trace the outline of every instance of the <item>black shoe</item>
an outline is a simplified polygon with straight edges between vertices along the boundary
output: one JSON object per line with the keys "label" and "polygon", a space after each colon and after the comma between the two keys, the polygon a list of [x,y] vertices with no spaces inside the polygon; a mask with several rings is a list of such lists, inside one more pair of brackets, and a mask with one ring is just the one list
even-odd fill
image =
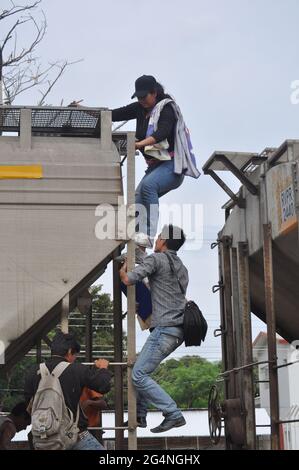
{"label": "black shoe", "polygon": [[[147,424],[146,417],[137,417],[137,426],[141,428],[146,428],[147,426]],[[124,427],[128,427],[128,421],[126,421],[123,423]]]}
{"label": "black shoe", "polygon": [[166,417],[159,426],[156,427],[150,430],[151,432],[155,433],[159,433],[167,431],[175,427],[180,427],[185,425],[187,423],[182,415],[180,418],[174,419],[168,418]]}

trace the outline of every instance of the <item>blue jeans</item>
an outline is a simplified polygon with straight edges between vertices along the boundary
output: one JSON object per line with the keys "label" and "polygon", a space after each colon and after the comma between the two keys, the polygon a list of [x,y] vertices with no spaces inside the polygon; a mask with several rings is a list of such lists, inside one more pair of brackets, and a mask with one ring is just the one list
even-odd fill
{"label": "blue jeans", "polygon": [[106,450],[94,436],[89,432],[88,432],[86,436],[84,436],[82,440],[78,440],[78,442],[73,446],[71,450]]}
{"label": "blue jeans", "polygon": [[[178,175],[174,173],[174,159],[164,162],[155,167],[149,167],[146,171],[136,190],[135,197],[135,203],[144,206],[144,210],[140,212],[138,219],[139,223],[139,228],[138,232],[146,233],[151,238],[155,237],[157,230],[159,214],[159,198],[166,194],[170,191],[179,187],[182,183],[184,179],[184,174]],[[135,208],[138,212],[138,207]]]}
{"label": "blue jeans", "polygon": [[149,336],[141,351],[133,368],[132,375],[132,379],[137,395],[137,417],[145,417],[147,413],[147,405],[150,403],[162,411],[164,416],[170,417],[172,419],[176,419],[182,416],[181,412],[174,401],[150,376],[162,361],[183,343],[183,329],[180,327],[156,327]]}

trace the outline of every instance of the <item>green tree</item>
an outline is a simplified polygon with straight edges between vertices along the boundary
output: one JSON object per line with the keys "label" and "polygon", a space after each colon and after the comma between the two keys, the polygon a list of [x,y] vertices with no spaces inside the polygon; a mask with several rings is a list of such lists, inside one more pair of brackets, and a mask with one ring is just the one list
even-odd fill
{"label": "green tree", "polygon": [[[170,359],[162,363],[152,376],[173,398],[181,408],[206,408],[208,404],[208,397],[210,389],[221,371],[221,364],[208,361],[198,356],[184,356],[180,360]],[[109,294],[102,292],[102,284],[91,288],[94,319],[93,324],[93,351],[113,350],[113,303]],[[1,393],[0,398],[4,410],[8,410],[19,401],[23,399],[22,392],[15,392],[14,389],[23,389],[24,379],[28,370],[35,362],[35,357],[25,357],[4,377],[0,378],[0,389],[7,389]],[[81,325],[80,329],[70,324],[70,331],[74,332],[81,344],[85,344],[85,316],[76,310],[74,325]],[[106,397],[111,409],[114,409],[114,388],[112,384],[112,389]],[[126,407],[127,399],[127,378],[126,371],[124,371],[124,402]],[[123,342],[124,356],[126,351],[126,336],[123,334]],[[113,353],[107,353],[108,358],[113,361]],[[48,335],[50,340],[55,333],[54,329]],[[46,348],[45,343],[42,350]],[[80,360],[84,361],[83,356]]]}
{"label": "green tree", "polygon": [[[92,296],[92,310],[94,315],[93,324],[93,350],[106,350],[113,351],[114,338],[113,335],[113,302],[109,294],[102,292],[102,285],[92,286],[90,291]],[[24,400],[23,391],[25,377],[29,369],[37,362],[34,356],[29,357],[27,356],[18,362],[8,373],[4,374],[0,378],[0,406],[4,411],[8,411],[18,402]],[[74,333],[82,346],[85,342],[85,315],[82,315],[76,308],[75,315],[76,319],[70,322],[70,331]],[[113,387],[107,396],[111,409],[114,405],[114,392]],[[47,352],[47,358],[50,353],[49,349],[45,343],[42,343],[42,350]],[[54,337],[57,329],[54,329],[47,334],[50,340]],[[123,346],[125,352],[126,350],[126,336],[124,333],[123,338]],[[113,360],[113,352],[107,353],[109,360]],[[75,325],[80,325],[80,327],[72,326],[72,322]],[[84,361],[84,357],[78,359]]]}
{"label": "green tree", "polygon": [[[96,354],[97,350],[101,352],[101,357],[104,357],[113,362],[114,357],[114,333],[113,310],[113,302],[109,293],[102,293],[102,285],[96,285],[91,288],[90,291],[92,298],[93,328],[93,359],[97,359],[98,354]],[[77,308],[74,315],[75,319],[70,322],[70,331],[74,333],[79,342],[83,345],[85,344],[85,315],[81,314]],[[126,355],[127,343],[127,338],[125,333],[123,333],[122,343],[123,347],[124,355]],[[74,326],[72,325],[78,325],[81,327]],[[84,361],[83,356],[81,361]]]}
{"label": "green tree", "polygon": [[220,363],[214,363],[197,356],[184,356],[179,360],[171,359],[161,364],[152,377],[165,389],[181,408],[206,408],[208,404],[208,399],[210,388],[214,384],[217,377],[221,371],[221,367]]}
{"label": "green tree", "polygon": [[12,409],[17,403],[24,400],[23,390],[25,377],[29,370],[35,362],[35,357],[25,357],[20,361],[7,373],[2,375],[0,379],[0,399],[1,407],[3,411],[8,411]]}

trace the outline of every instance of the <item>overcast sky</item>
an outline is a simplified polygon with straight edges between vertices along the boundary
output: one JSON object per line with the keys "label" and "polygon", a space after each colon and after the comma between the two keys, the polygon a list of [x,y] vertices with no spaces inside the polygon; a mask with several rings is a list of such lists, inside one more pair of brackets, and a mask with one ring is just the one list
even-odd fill
{"label": "overcast sky", "polygon": [[[43,0],[43,7],[48,23],[48,32],[38,52],[44,61],[67,58],[73,60],[83,58],[83,62],[73,66],[58,84],[48,100],[50,104],[59,104],[63,97],[65,104],[75,99],[84,99],[84,105],[115,107],[130,103],[135,79],[142,74],[153,74],[176,99],[190,129],[193,144],[200,168],[214,150],[227,150],[260,152],[266,147],[277,147],[287,138],[298,138],[299,105],[292,105],[290,99],[292,81],[299,79],[299,53],[298,30],[299,0],[171,0],[113,0]],[[221,207],[228,197],[208,176],[201,176],[197,181],[187,177],[181,187],[163,198],[161,202],[202,204],[204,213],[204,241],[201,250],[182,252],[182,258],[189,270],[190,282],[188,297],[196,300],[210,321],[209,335],[203,347],[194,349],[196,353],[211,359],[220,358],[220,340],[213,339],[213,329],[219,325],[218,295],[211,294],[211,287],[218,282],[218,266],[217,253],[209,248],[211,242],[217,238],[217,232],[223,224],[224,214]],[[111,274],[109,270],[102,278],[105,291],[111,291]],[[137,161],[137,182],[141,179],[145,166],[140,156]],[[30,93],[18,101],[24,104],[36,103],[36,95]],[[181,346],[173,355],[177,357],[192,351]],[[138,332],[137,338],[138,348],[143,344],[146,334]],[[260,322],[255,321],[253,336],[262,328]],[[134,122],[127,128],[134,129]]]}

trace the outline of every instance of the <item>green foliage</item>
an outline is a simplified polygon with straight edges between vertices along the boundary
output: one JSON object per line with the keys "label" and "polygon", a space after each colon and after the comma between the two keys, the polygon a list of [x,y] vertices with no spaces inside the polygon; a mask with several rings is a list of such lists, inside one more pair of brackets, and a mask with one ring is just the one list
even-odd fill
{"label": "green foliage", "polygon": [[[93,333],[93,339],[94,349],[105,349],[106,345],[108,350],[113,350],[113,321],[109,321],[112,315],[106,315],[113,312],[113,303],[109,294],[101,292],[102,285],[92,286],[90,291],[92,296],[93,309],[93,313],[100,313],[104,315],[96,316],[97,320],[94,322],[96,326]],[[23,394],[23,390],[26,373],[31,366],[37,362],[35,356],[22,358],[7,374],[0,376],[0,407],[5,411],[10,410],[15,404],[24,399]],[[78,314],[75,323],[84,326],[79,328],[70,326],[70,331],[74,332],[79,342],[83,345],[85,342],[85,315],[80,314],[76,309]],[[56,328],[47,334],[50,340],[55,336]],[[113,407],[113,389],[109,394],[110,406]],[[126,350],[126,337],[124,334],[123,339],[124,350]],[[47,349],[47,345],[43,343],[43,350]],[[110,354],[109,360],[112,360],[114,356]],[[21,390],[17,393],[15,389]]]}
{"label": "green foliage", "polygon": [[1,376],[0,381],[0,400],[2,411],[8,411],[12,409],[17,403],[24,400],[23,389],[24,385],[24,381],[27,371],[32,367],[35,362],[35,357],[25,357],[20,361],[6,374]]}
{"label": "green foliage", "polygon": [[[102,285],[98,285],[91,287],[90,291],[92,298],[93,326],[93,351],[106,349],[112,352],[114,341],[113,310],[113,303],[110,294],[102,293]],[[77,308],[75,311],[77,319],[70,323],[69,331],[74,333],[81,344],[85,344],[85,315],[81,314]],[[123,349],[126,350],[126,336],[124,333],[123,338]],[[108,355],[108,360],[113,360],[113,353],[109,352]],[[82,327],[78,328],[72,325],[72,323],[82,325]]]}
{"label": "green foliage", "polygon": [[[170,359],[161,364],[152,376],[170,395],[177,403],[180,408],[207,408],[209,391],[221,370],[221,364],[210,362],[198,356],[184,356],[180,360]],[[111,314],[113,310],[113,303],[108,293],[102,293],[102,285],[91,288],[93,307],[93,313],[100,313],[94,317],[93,350],[113,350],[114,339],[113,334],[113,320]],[[5,376],[0,378],[0,389],[9,389],[0,393],[0,401],[5,411],[10,410],[15,404],[23,399],[22,392],[14,392],[13,389],[23,389],[25,377],[28,370],[36,361],[35,357],[25,357]],[[77,312],[75,324],[82,324],[83,328],[70,327],[70,331],[73,331],[81,344],[85,344],[85,316]],[[114,407],[114,384],[106,398],[112,410]],[[124,402],[125,408],[127,403],[127,374],[124,370]],[[123,335],[123,348],[126,352],[126,336]],[[55,329],[47,335],[51,340],[54,335]],[[106,356],[113,361],[113,353],[109,352]],[[44,350],[46,345],[42,344]]]}
{"label": "green foliage", "polygon": [[90,289],[91,297],[92,295],[93,308],[93,312],[101,313],[105,312],[106,313],[112,313],[113,311],[113,302],[109,293],[102,293],[102,285],[95,285]]}
{"label": "green foliage", "polygon": [[211,386],[214,384],[217,377],[221,370],[221,363],[213,363],[197,356],[184,356],[179,360],[171,359],[161,364],[153,376],[153,377],[171,397],[175,400],[179,407],[184,408],[206,408],[208,404],[208,397]]}

